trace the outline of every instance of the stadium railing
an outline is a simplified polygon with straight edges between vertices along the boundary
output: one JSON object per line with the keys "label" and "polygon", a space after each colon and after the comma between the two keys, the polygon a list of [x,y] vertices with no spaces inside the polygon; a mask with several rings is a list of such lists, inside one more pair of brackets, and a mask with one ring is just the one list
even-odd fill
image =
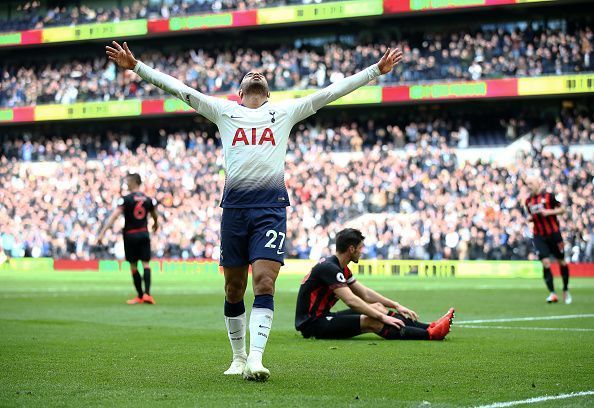
{"label": "stadium railing", "polygon": [[[150,20],[144,19],[127,20],[111,23],[96,23],[54,27],[16,32],[0,33],[0,47],[17,47],[33,45],[43,45],[67,42],[77,42],[111,38],[146,38],[152,36],[167,34],[167,35],[216,29],[241,28],[287,24],[287,25],[357,18],[364,18],[444,10],[469,9],[485,7],[510,6],[523,6],[541,3],[558,3],[562,0],[350,0],[352,1],[338,1],[318,4],[272,7],[241,11],[234,11]],[[584,0],[570,0],[577,2]],[[569,0],[563,0],[565,4]]]}
{"label": "stadium railing", "polygon": [[[357,264],[351,264],[351,269],[356,276],[413,277],[425,279],[430,278],[540,278],[542,274],[542,264],[538,261],[487,261],[479,260],[475,261],[441,260],[437,261],[429,260],[386,260],[373,259],[362,260]],[[42,273],[60,271],[80,271],[84,270],[105,273],[130,273],[130,266],[128,262],[117,260],[64,260],[48,258],[12,258],[0,265],[0,272],[38,272]],[[222,273],[218,262],[211,260],[153,260],[150,264],[151,270],[158,273]],[[313,260],[293,259],[287,259],[281,273],[288,275],[306,275],[317,262]],[[594,263],[570,263],[570,273],[575,277],[594,277]],[[553,265],[552,269],[555,275],[559,275],[558,265]]]}
{"label": "stadium railing", "polygon": [[[424,84],[396,85],[376,85],[363,87],[331,104],[332,105],[361,105],[418,103],[432,101],[487,99],[594,93],[594,72],[585,74],[495,79],[472,81],[440,81]],[[57,120],[68,120],[179,114],[194,113],[193,109],[179,99],[172,98],[146,100],[134,99],[119,101],[95,102],[84,102],[69,104],[45,104],[41,105],[9,108],[0,108],[0,125],[24,122],[37,122]],[[274,100],[279,100],[299,98],[315,91],[315,89],[272,92],[270,97]],[[238,100],[238,95],[220,95],[220,97],[232,100]]]}

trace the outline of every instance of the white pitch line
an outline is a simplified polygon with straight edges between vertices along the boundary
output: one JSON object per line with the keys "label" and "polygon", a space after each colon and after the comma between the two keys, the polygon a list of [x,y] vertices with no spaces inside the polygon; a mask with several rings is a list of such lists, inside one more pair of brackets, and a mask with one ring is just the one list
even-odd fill
{"label": "white pitch line", "polygon": [[501,402],[485,405],[479,406],[475,408],[495,408],[508,407],[517,405],[538,403],[551,400],[557,400],[578,397],[583,396],[594,395],[594,391],[590,390],[590,391],[575,392],[567,394],[563,394],[552,396],[548,396],[536,397],[528,399],[515,401]]}
{"label": "white pitch line", "polygon": [[484,323],[509,322],[530,321],[553,320],[584,318],[594,317],[594,314],[576,314],[574,315],[565,315],[549,316],[531,317],[511,318],[489,319],[475,320],[459,321],[455,321],[456,324],[461,325],[465,324]]}
{"label": "white pitch line", "polygon": [[510,326],[490,326],[468,325],[458,325],[459,328],[485,329],[508,329],[512,330],[513,329],[524,330],[547,331],[562,331],[583,332],[594,332],[594,329],[586,328],[552,328],[532,327]]}

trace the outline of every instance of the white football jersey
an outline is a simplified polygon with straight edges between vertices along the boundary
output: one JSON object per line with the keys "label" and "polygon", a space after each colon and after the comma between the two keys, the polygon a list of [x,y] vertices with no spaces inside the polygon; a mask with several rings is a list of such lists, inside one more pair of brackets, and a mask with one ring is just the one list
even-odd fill
{"label": "white football jersey", "polygon": [[144,79],[181,99],[202,115],[217,125],[221,136],[225,159],[226,177],[221,207],[226,208],[238,208],[281,207],[290,205],[284,179],[285,159],[289,135],[294,124],[315,113],[318,109],[365,84],[381,74],[376,64],[359,73],[335,83],[328,87],[300,99],[283,101],[275,104],[267,102],[257,109],[248,108],[235,102],[202,94],[174,78],[156,71],[139,61],[134,70]]}

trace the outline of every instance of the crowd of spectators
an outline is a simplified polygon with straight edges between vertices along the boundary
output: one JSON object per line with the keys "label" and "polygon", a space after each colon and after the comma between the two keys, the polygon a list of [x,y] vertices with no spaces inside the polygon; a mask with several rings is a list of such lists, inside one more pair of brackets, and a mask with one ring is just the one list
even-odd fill
{"label": "crowd of spectators", "polygon": [[[384,117],[362,121],[355,118],[348,121],[337,119],[333,120],[325,118],[299,124],[294,129],[288,144],[288,152],[300,151],[303,155],[313,148],[328,152],[360,152],[378,145],[388,149],[410,149],[416,146],[424,148],[444,146],[463,149],[470,147],[489,145],[485,142],[486,136],[497,134],[495,145],[503,146],[525,134],[534,134],[533,147],[537,151],[546,146],[561,145],[566,152],[570,145],[583,144],[594,144],[594,114],[578,110],[564,110],[556,120],[539,127],[540,135],[528,129],[544,122],[536,119],[524,120],[511,119],[502,121],[499,131],[493,130],[485,135],[484,130],[476,129],[477,121],[484,120],[480,117],[470,121],[450,117],[442,112],[440,119],[431,115],[414,114],[415,120]],[[58,137],[49,138],[43,134],[26,132],[22,138],[5,138],[0,144],[0,154],[10,160],[28,161],[59,161],[66,160],[84,153],[87,159],[95,160],[101,157],[102,152],[112,155],[117,153],[122,144],[133,151],[141,144],[155,145],[165,148],[166,132],[162,130],[153,137],[135,137],[125,134],[108,132],[100,138],[96,134],[84,132],[65,139]],[[217,145],[218,134],[214,124],[194,124],[193,132],[184,132],[183,140],[189,150],[207,142]]]}
{"label": "crowd of spectators", "polygon": [[34,0],[30,1],[24,1],[12,10],[10,19],[0,20],[0,31],[18,31],[58,26],[65,26],[92,23],[115,22],[141,18],[156,19],[207,13],[213,13],[231,10],[243,10],[292,4],[312,4],[330,0],[126,0],[118,2],[106,0],[103,7],[92,7],[84,4],[78,5],[73,2],[63,2],[63,5],[53,7],[41,0]]}
{"label": "crowd of spectators", "polygon": [[[396,83],[442,79],[459,80],[513,76],[531,76],[592,71],[593,67],[591,61],[594,38],[590,26],[565,30],[549,28],[552,26],[531,24],[523,27],[504,25],[484,30],[425,34],[418,38],[389,44],[403,48],[404,61],[392,72],[379,78],[380,83]],[[180,50],[174,53],[164,53],[159,50],[145,51],[137,50],[137,58],[161,71],[179,78],[195,89],[208,94],[233,94],[237,92],[243,75],[253,68],[264,72],[272,91],[323,87],[354,73],[378,61],[387,46],[379,40],[371,44],[353,40],[338,42],[328,42],[322,46],[301,43],[294,46],[263,50],[245,48]],[[92,59],[58,59],[29,64],[0,63],[0,107],[26,106],[48,103],[64,103],[164,97],[163,91],[143,81],[131,71],[121,71],[102,55]]]}
{"label": "crowd of spectators", "polygon": [[594,116],[579,112],[575,112],[571,110],[562,110],[560,116],[556,121],[552,129],[544,134],[540,141],[542,145],[561,145],[566,146],[570,144],[594,144]]}
{"label": "crowd of spectators", "polygon": [[[388,259],[527,259],[535,256],[530,240],[531,231],[521,207],[527,192],[523,179],[527,171],[541,168],[543,181],[568,209],[560,220],[569,258],[573,261],[594,261],[594,162],[574,153],[561,156],[535,151],[507,166],[483,162],[459,163],[455,149],[448,147],[446,138],[432,140],[431,132],[423,131],[417,139],[407,138],[403,149],[393,149],[390,143],[378,140],[374,145],[364,146],[364,154],[333,152],[324,147],[324,141],[303,127],[296,132],[287,160],[286,179],[292,204],[288,211],[286,252],[289,257],[316,259],[328,253],[335,232],[350,222],[362,228],[366,237],[366,256]],[[94,246],[98,231],[122,194],[124,175],[130,171],[140,172],[144,180],[144,191],[158,200],[162,229],[152,238],[156,257],[177,258],[218,258],[220,211],[218,204],[224,181],[224,161],[221,149],[208,131],[161,132],[162,144],[151,146],[140,144],[131,135],[111,133],[102,138],[85,136],[28,145],[5,142],[0,160],[0,243],[9,256],[44,256],[82,258],[123,257],[119,226],[107,235],[108,249]],[[365,126],[345,126],[346,141]]]}

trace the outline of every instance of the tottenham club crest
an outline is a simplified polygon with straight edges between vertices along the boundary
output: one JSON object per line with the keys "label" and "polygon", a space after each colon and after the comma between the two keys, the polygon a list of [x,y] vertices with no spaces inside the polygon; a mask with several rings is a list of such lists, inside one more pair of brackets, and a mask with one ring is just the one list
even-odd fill
{"label": "tottenham club crest", "polygon": [[275,123],[275,116],[276,112],[272,110],[270,110],[269,113],[271,116],[271,123]]}

